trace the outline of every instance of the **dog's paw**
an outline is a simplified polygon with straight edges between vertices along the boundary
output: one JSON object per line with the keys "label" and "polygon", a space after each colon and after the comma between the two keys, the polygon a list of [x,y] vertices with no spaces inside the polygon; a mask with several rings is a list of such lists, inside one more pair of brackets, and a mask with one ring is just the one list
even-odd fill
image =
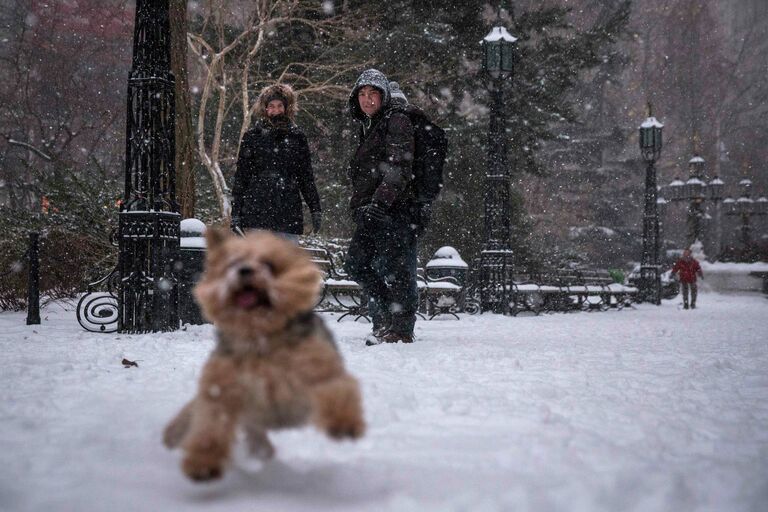
{"label": "dog's paw", "polygon": [[193,456],[187,456],[182,463],[182,471],[192,480],[198,482],[211,481],[222,477],[223,471],[222,463],[219,461],[216,462]]}
{"label": "dog's paw", "polygon": [[223,473],[224,465],[228,457],[228,447],[223,444],[204,438],[199,438],[196,443],[191,446],[187,447],[186,453],[182,463],[182,471],[191,479],[198,482],[216,479],[221,477]]}
{"label": "dog's paw", "polygon": [[363,421],[359,419],[349,419],[339,420],[330,424],[327,429],[328,436],[338,440],[349,439],[358,439],[365,433],[365,425]]}
{"label": "dog's paw", "polygon": [[165,428],[163,434],[163,444],[169,449],[173,449],[180,445],[189,429],[192,413],[191,402],[185,406],[169,424]]}
{"label": "dog's paw", "polygon": [[255,449],[251,449],[251,454],[260,460],[265,461],[274,458],[276,452],[274,446],[270,443],[256,447]]}
{"label": "dog's paw", "polygon": [[248,450],[251,456],[263,461],[269,460],[275,457],[275,448],[264,433],[259,435],[249,435],[247,439],[248,441]]}
{"label": "dog's paw", "polygon": [[173,422],[165,428],[163,435],[163,444],[169,449],[174,449],[180,444],[186,432],[186,425],[181,425],[177,422]]}

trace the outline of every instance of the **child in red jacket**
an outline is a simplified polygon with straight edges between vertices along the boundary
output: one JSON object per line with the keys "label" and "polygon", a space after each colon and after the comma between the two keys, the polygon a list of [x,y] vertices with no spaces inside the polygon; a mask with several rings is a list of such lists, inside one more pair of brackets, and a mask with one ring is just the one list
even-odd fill
{"label": "child in red jacket", "polygon": [[703,279],[703,274],[699,262],[693,257],[690,249],[685,249],[682,256],[674,265],[672,271],[673,275],[679,272],[679,277],[682,287],[684,309],[689,309],[689,289],[690,291],[690,307],[695,310],[697,295],[697,276]]}

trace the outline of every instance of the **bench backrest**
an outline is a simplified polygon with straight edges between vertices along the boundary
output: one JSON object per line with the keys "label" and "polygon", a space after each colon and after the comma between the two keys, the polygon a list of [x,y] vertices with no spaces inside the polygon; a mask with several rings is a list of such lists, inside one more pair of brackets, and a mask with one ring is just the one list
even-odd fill
{"label": "bench backrest", "polygon": [[335,277],[336,273],[334,264],[327,250],[321,248],[309,247],[301,247],[308,255],[314,264],[318,266],[323,275],[324,280],[330,277]]}
{"label": "bench backrest", "polygon": [[604,270],[581,270],[580,272],[583,277],[585,284],[602,285],[612,284],[614,280],[611,276],[608,271]]}

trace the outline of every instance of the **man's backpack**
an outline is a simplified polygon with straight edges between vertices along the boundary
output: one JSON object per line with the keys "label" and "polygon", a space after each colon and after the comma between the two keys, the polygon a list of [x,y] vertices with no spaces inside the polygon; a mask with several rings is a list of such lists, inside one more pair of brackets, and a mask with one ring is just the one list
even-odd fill
{"label": "man's backpack", "polygon": [[424,202],[432,202],[438,195],[443,185],[443,169],[447,154],[448,144],[447,138],[444,130],[432,122],[422,110],[411,105],[396,110],[408,115],[414,128],[415,148],[412,167],[414,178],[413,182],[417,201]]}

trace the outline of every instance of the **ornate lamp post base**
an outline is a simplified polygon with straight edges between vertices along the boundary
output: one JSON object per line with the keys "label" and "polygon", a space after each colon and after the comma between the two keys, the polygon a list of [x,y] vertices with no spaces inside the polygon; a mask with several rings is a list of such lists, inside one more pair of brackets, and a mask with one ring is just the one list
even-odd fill
{"label": "ornate lamp post base", "polygon": [[119,217],[120,257],[119,262],[119,274],[121,278],[118,300],[118,331],[128,333],[135,333],[176,330],[179,324],[177,288],[172,266],[178,255],[180,214],[171,212],[120,212]]}
{"label": "ornate lamp post base", "polygon": [[480,262],[479,291],[481,312],[490,311],[495,313],[508,314],[510,309],[511,289],[513,266],[513,252],[507,249],[481,251]]}

